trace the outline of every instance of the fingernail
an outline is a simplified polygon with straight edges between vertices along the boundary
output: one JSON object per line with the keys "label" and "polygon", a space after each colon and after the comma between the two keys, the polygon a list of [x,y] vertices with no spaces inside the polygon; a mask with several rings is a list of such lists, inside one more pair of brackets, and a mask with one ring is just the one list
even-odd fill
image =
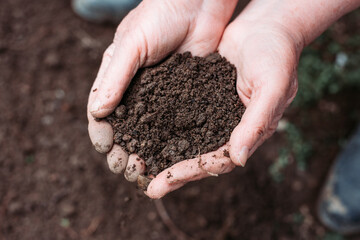
{"label": "fingernail", "polygon": [[97,98],[92,105],[90,111],[91,112],[97,112],[100,108],[101,104],[99,100]]}
{"label": "fingernail", "polygon": [[237,157],[236,158],[236,162],[237,164],[242,166],[243,167],[245,166],[248,156],[249,150],[247,146],[244,146],[240,151]]}

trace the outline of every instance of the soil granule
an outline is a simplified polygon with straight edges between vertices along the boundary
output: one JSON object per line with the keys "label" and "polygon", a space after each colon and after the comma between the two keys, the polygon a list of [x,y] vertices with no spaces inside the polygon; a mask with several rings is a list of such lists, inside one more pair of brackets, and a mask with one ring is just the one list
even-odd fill
{"label": "soil granule", "polygon": [[140,70],[133,79],[119,106],[107,119],[114,128],[114,142],[119,144],[129,153],[136,153],[145,160],[147,168],[146,174],[156,175],[163,170],[182,160],[193,158],[199,155],[215,150],[227,142],[234,127],[238,124],[245,109],[236,91],[236,68],[217,53],[211,54],[204,58],[200,57],[192,57],[190,52],[182,54],[175,54],[162,63],[156,66]]}

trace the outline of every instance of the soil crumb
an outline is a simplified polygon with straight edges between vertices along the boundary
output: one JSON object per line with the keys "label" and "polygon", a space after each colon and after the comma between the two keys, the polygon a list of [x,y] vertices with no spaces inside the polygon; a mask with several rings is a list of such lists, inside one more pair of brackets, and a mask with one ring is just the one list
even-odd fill
{"label": "soil crumb", "polygon": [[129,153],[136,153],[146,161],[146,174],[156,175],[165,169],[182,160],[193,158],[199,155],[215,150],[227,142],[233,129],[240,121],[245,108],[236,92],[236,68],[216,52],[205,57],[192,57],[191,53],[187,52],[183,54],[174,54],[165,61],[155,66],[139,70],[133,79],[120,104],[112,114],[105,119],[114,127],[114,141],[121,146]]}

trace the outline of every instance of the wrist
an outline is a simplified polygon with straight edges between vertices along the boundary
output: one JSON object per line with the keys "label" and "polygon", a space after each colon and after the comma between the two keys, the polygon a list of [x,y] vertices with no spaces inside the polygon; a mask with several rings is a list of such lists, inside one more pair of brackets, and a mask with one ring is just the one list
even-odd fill
{"label": "wrist", "polygon": [[[201,2],[201,5],[199,9],[202,13],[208,15],[208,16],[216,19],[223,24],[227,25],[235,9],[238,0],[206,0],[202,1],[197,2]],[[192,4],[197,1],[189,0],[185,0],[190,4]]]}
{"label": "wrist", "polygon": [[253,0],[243,12],[244,17],[253,21],[265,21],[282,26],[291,36],[298,45],[303,47],[309,44],[333,23],[342,16],[360,6],[360,0],[319,0],[315,1],[309,0],[295,0],[291,1],[281,0]]}

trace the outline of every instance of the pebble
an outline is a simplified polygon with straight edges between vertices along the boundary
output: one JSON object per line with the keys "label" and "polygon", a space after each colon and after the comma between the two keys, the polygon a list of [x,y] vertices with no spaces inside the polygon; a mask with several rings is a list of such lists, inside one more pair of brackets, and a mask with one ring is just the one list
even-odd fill
{"label": "pebble", "polygon": [[24,209],[23,210],[23,206],[20,202],[16,201],[15,202],[11,202],[8,207],[8,210],[9,214],[13,215],[17,215],[22,213]]}
{"label": "pebble", "polygon": [[74,214],[76,210],[73,204],[67,202],[60,204],[60,212],[61,216],[65,217],[69,217],[73,215]]}
{"label": "pebble", "polygon": [[115,110],[115,114],[117,118],[118,117],[120,119],[124,119],[126,116],[126,107],[123,105],[118,106]]}

